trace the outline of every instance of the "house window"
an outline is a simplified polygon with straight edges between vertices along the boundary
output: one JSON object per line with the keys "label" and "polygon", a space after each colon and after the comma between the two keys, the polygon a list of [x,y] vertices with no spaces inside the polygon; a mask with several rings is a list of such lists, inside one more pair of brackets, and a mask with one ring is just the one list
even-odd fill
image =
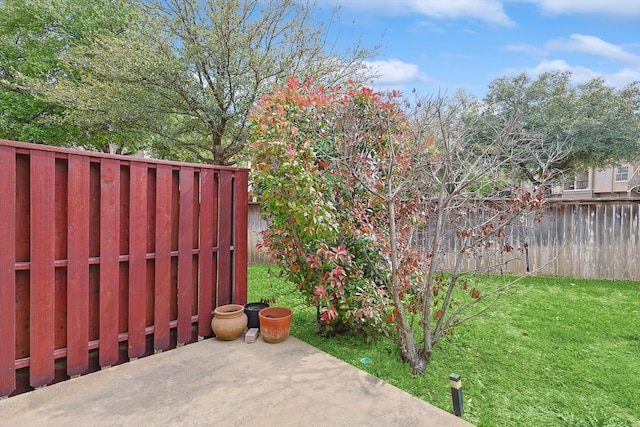
{"label": "house window", "polygon": [[628,179],[628,166],[623,166],[625,167],[619,167],[616,169],[615,180],[616,182],[627,181]]}
{"label": "house window", "polygon": [[584,172],[582,173],[576,177],[574,189],[588,189],[589,187],[589,176],[588,172]]}
{"label": "house window", "polygon": [[589,188],[589,172],[583,172],[575,177],[573,181],[567,182],[564,186],[564,190],[583,190]]}

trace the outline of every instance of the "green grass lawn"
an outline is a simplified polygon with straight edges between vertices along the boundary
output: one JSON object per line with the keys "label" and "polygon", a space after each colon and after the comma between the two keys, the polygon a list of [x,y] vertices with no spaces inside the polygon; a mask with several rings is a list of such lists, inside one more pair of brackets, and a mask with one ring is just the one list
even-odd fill
{"label": "green grass lawn", "polygon": [[[503,299],[488,313],[460,326],[437,345],[434,356],[424,376],[412,376],[409,366],[399,362],[396,340],[381,337],[370,344],[350,335],[324,338],[315,334],[315,311],[306,306],[293,286],[270,274],[268,265],[249,265],[249,302],[276,297],[276,305],[294,309],[291,335],[445,410],[452,412],[449,375],[455,373],[462,375],[465,420],[480,426],[640,426],[640,282],[591,280],[543,277],[529,278],[515,285]],[[372,360],[366,364],[359,362],[364,356]]]}

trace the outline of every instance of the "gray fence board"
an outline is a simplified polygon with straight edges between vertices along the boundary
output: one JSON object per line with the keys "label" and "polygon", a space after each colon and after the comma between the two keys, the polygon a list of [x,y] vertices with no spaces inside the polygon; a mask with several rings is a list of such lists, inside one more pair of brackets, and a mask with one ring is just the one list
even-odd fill
{"label": "gray fence board", "polygon": [[[640,202],[636,201],[617,201],[561,202],[551,202],[546,213],[540,222],[514,225],[511,229],[509,238],[512,246],[517,247],[522,239],[527,241],[530,270],[539,269],[539,275],[585,278],[629,280],[640,281]],[[256,245],[259,241],[259,234],[267,225],[257,204],[251,204],[249,210],[249,262],[269,262],[270,258],[264,252],[257,249]],[[509,264],[505,271],[523,275],[526,271],[525,252],[522,257]],[[467,259],[463,268],[471,270],[481,265],[488,265],[490,259]]]}

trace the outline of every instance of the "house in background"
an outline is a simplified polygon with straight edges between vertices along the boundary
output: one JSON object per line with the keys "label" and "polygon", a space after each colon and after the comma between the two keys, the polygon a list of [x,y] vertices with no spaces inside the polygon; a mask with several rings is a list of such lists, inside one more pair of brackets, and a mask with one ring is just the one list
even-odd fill
{"label": "house in background", "polygon": [[600,170],[594,168],[584,172],[575,178],[575,180],[567,183],[563,186],[554,188],[553,195],[558,198],[565,200],[603,200],[607,199],[636,200],[640,200],[640,163],[635,164],[623,164],[619,166]]}

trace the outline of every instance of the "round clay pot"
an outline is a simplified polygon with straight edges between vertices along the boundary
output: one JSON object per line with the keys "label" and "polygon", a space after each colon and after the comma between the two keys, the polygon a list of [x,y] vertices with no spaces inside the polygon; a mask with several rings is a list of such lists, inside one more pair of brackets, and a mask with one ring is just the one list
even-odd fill
{"label": "round clay pot", "polygon": [[217,307],[214,311],[214,316],[211,323],[212,329],[218,339],[226,341],[234,340],[240,337],[247,327],[247,317],[244,311],[244,306],[237,304],[230,304]]}
{"label": "round clay pot", "polygon": [[259,321],[258,312],[263,309],[269,307],[269,303],[257,302],[249,303],[244,305],[244,311],[248,318],[248,324],[247,326],[249,329],[254,328],[259,328],[260,326]]}
{"label": "round clay pot", "polygon": [[292,316],[292,312],[290,309],[282,307],[270,307],[259,310],[260,333],[264,341],[271,343],[278,343],[283,341],[288,337],[291,325]]}

